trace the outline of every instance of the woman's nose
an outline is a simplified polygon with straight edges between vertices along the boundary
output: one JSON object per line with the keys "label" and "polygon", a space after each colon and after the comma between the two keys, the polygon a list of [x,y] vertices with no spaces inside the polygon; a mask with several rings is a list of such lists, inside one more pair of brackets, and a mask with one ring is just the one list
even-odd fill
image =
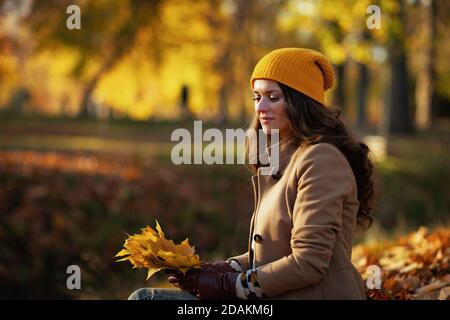
{"label": "woman's nose", "polygon": [[267,101],[265,99],[261,99],[256,105],[255,108],[256,112],[264,112],[268,110],[269,109],[269,105]]}

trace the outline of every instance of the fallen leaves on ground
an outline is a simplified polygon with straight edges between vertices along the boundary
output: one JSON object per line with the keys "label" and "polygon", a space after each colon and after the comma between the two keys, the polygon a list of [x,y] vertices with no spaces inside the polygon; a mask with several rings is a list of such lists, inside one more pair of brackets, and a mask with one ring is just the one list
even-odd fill
{"label": "fallen leaves on ground", "polygon": [[91,155],[80,154],[76,155],[72,154],[66,154],[59,152],[51,152],[41,153],[33,151],[0,151],[1,165],[6,168],[14,168],[26,174],[30,173],[34,168],[47,169],[51,169],[66,173],[70,173],[93,174],[106,176],[111,175],[117,176],[127,181],[133,180],[140,177],[140,172],[139,168],[131,164],[124,164],[117,161],[103,160]]}
{"label": "fallen leaves on ground", "polygon": [[354,246],[352,259],[355,266],[362,275],[365,281],[374,274],[372,266],[378,266],[381,271],[381,289],[366,289],[368,299],[380,300],[385,299],[396,299],[407,300],[411,299],[424,300],[438,299],[443,300],[450,300],[450,271],[449,267],[450,253],[450,228],[441,228],[431,232],[426,227],[421,227],[417,231],[399,239],[395,242],[378,242],[371,244]]}
{"label": "fallen leaves on ground", "polygon": [[200,260],[198,255],[195,255],[195,248],[190,246],[187,237],[184,241],[177,245],[171,240],[167,240],[157,220],[156,222],[156,230],[148,226],[142,229],[142,232],[129,237],[125,242],[124,247],[115,257],[124,257],[117,261],[130,261],[134,268],[148,268],[148,273],[147,280],[154,274],[159,271],[165,269],[175,269],[181,271],[184,275],[188,269],[200,267]]}

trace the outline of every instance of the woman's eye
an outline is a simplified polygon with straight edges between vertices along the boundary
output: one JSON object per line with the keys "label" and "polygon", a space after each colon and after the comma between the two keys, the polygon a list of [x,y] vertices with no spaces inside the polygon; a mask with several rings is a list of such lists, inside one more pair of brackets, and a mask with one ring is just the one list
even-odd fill
{"label": "woman's eye", "polygon": [[[268,97],[271,102],[275,102],[279,100],[280,97]],[[252,98],[252,100],[257,101],[261,100],[261,97],[257,96],[256,96]]]}

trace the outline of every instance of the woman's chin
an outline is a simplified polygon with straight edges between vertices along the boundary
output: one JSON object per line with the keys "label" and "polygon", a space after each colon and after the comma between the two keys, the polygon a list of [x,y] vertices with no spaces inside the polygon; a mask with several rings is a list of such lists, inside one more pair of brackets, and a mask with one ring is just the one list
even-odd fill
{"label": "woman's chin", "polygon": [[278,132],[279,131],[275,128],[272,128],[268,126],[264,126],[263,124],[262,129],[264,134],[266,135],[270,135],[271,133],[275,133],[274,134]]}
{"label": "woman's chin", "polygon": [[267,126],[264,126],[263,124],[262,128],[263,132],[265,135],[269,135],[271,132],[271,128]]}

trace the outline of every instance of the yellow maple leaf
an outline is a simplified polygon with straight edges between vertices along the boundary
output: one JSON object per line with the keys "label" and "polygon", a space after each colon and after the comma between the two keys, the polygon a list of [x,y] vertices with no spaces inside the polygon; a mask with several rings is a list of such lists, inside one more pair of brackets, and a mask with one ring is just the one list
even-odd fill
{"label": "yellow maple leaf", "polygon": [[201,263],[199,256],[195,254],[195,247],[189,245],[188,237],[178,245],[171,240],[166,239],[163,230],[156,219],[156,230],[148,226],[142,229],[140,234],[136,234],[132,236],[129,235],[124,244],[124,249],[121,250],[114,256],[120,258],[117,262],[124,261],[130,261],[134,268],[148,268],[147,280],[158,271],[168,268],[178,270],[185,274],[190,268],[199,268]]}

